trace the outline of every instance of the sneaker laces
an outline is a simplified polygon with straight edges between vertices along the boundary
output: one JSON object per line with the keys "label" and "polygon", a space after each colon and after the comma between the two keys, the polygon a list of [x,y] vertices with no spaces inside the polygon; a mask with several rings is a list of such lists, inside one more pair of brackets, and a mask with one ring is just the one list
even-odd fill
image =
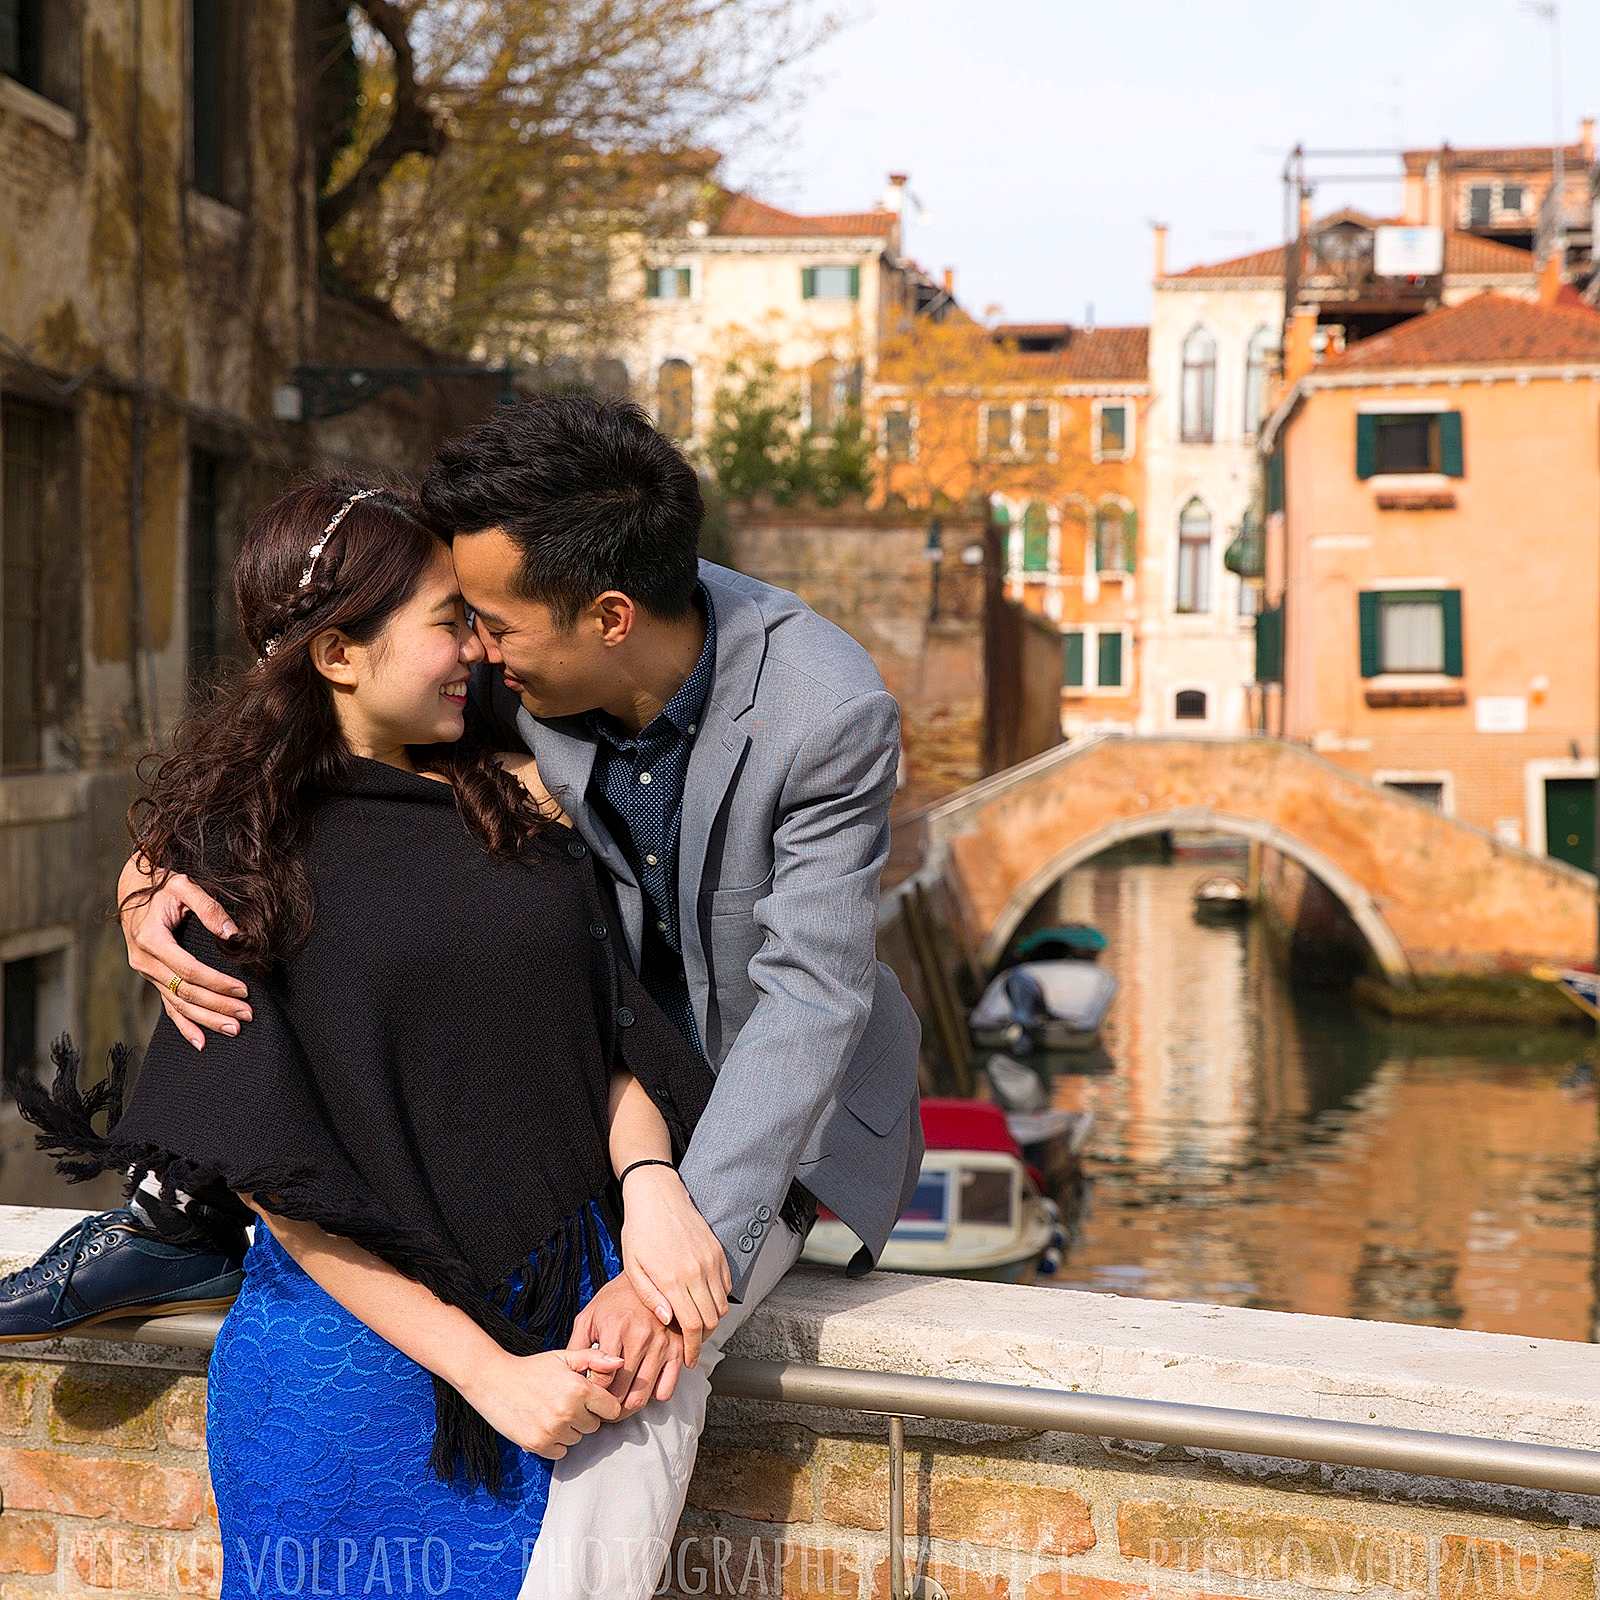
{"label": "sneaker laces", "polygon": [[52,1315],[58,1315],[79,1264],[90,1253],[99,1254],[93,1247],[106,1235],[119,1228],[141,1234],[146,1232],[133,1212],[126,1207],[88,1215],[69,1228],[31,1265],[0,1278],[0,1289],[12,1294],[31,1291],[60,1276],[52,1301]]}

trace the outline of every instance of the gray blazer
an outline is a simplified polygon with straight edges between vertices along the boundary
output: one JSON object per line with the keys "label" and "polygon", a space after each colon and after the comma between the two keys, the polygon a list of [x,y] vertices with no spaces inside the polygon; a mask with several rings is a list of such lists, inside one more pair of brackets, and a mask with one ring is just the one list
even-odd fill
{"label": "gray blazer", "polygon": [[[699,571],[717,618],[715,677],[687,771],[680,839],[678,892],[685,968],[697,1022],[718,1080],[680,1168],[689,1191],[730,1257],[734,1300],[741,1300],[757,1247],[795,1175],[864,1242],[846,1270],[854,1276],[871,1268],[914,1188],[924,1149],[916,1090],[920,1024],[893,973],[875,958],[878,895],[899,754],[899,710],[864,648],[788,592],[702,560]],[[622,851],[585,802],[596,747],[579,719],[540,720],[518,706],[516,723],[546,783],[613,876],[629,953],[639,962],[644,916],[643,896]]]}

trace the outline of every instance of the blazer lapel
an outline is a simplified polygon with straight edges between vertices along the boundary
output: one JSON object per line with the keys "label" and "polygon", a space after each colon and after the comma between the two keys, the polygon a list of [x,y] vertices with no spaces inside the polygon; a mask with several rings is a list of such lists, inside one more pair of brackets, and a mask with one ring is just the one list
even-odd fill
{"label": "blazer lapel", "polygon": [[517,716],[518,731],[535,758],[541,780],[573,820],[579,832],[616,879],[637,888],[634,874],[618,844],[588,804],[587,791],[596,757],[595,743],[570,720],[544,722],[520,707]]}

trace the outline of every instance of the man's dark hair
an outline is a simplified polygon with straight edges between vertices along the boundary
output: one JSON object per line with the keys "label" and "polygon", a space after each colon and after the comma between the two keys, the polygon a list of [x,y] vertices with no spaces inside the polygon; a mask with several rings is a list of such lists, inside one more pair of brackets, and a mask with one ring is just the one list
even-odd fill
{"label": "man's dark hair", "polygon": [[677,447],[652,425],[644,411],[633,402],[578,394],[541,396],[497,409],[493,415],[442,447],[424,478],[420,493],[424,513],[445,538],[500,527],[524,552],[518,591],[550,607],[559,626],[568,628],[595,595],[620,590],[656,616],[681,617],[693,606],[703,502],[697,475]]}

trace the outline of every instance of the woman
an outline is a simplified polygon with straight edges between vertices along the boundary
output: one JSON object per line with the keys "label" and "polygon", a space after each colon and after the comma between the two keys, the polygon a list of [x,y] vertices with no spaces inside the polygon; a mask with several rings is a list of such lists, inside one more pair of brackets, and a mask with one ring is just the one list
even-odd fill
{"label": "woman", "polygon": [[[594,862],[536,781],[464,737],[468,668],[483,655],[464,614],[448,553],[403,492],[339,481],[291,489],[250,527],[234,574],[240,626],[259,657],[181,729],[129,817],[138,852],[157,872],[187,871],[216,891],[238,931],[223,947],[191,918],[183,942],[201,960],[249,980],[253,1021],[198,1056],[162,1018],[124,1112],[121,1051],[107,1092],[113,1125],[99,1137],[65,1070],[51,1102],[30,1105],[67,1171],[156,1170],[166,1190],[259,1216],[242,1290],[223,1324],[209,1370],[208,1446],[223,1538],[225,1596],[407,1583],[430,1594],[513,1595],[542,1518],[552,1459],[621,1411],[606,1385],[621,1358],[561,1350],[579,1306],[618,1268],[616,1182],[643,1160],[654,1183],[682,1150],[710,1091],[711,1073],[639,985],[614,939]],[[708,1227],[701,1260],[721,1263],[710,1297],[726,1310],[727,1266]]]}

